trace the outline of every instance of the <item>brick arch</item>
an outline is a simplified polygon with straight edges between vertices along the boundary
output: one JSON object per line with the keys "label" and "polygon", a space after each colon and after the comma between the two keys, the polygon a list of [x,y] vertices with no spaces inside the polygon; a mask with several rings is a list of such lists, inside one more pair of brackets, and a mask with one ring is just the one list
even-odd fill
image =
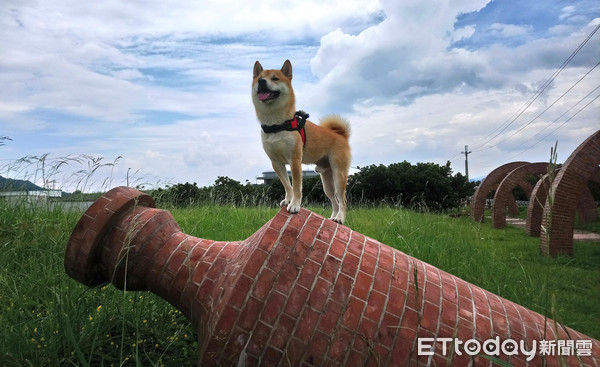
{"label": "brick arch", "polygon": [[533,163],[522,165],[509,172],[501,182],[495,192],[493,205],[492,208],[492,223],[494,228],[502,228],[506,226],[506,208],[510,198],[512,197],[512,190],[517,186],[521,186],[529,197],[531,197],[532,187],[526,180],[526,178],[531,175],[542,175],[548,172],[548,162],[538,162],[537,163]]}
{"label": "brick arch", "polygon": [[[527,235],[534,237],[540,236],[543,213],[549,186],[549,179],[547,173],[537,182],[530,197],[525,228]],[[598,220],[597,208],[592,194],[587,186],[579,198],[577,206],[577,211],[581,220],[587,222]],[[590,180],[600,182],[600,167],[596,173],[595,177]]]}
{"label": "brick arch", "polygon": [[[484,214],[486,198],[489,192],[495,190],[507,174],[516,168],[530,162],[518,161],[505,164],[495,169],[486,176],[475,192],[471,205],[471,216],[475,221],[482,222],[484,221]],[[516,208],[513,196],[512,200],[509,199],[509,206],[511,201],[515,208]]]}
{"label": "brick arch", "polygon": [[526,232],[529,236],[537,237],[540,236],[541,226],[544,206],[546,202],[548,189],[550,184],[548,174],[546,174],[539,180],[538,180],[530,196],[525,228]]}
{"label": "brick arch", "polygon": [[586,139],[569,157],[553,182],[552,189],[554,193],[554,203],[552,208],[546,200],[543,217],[548,237],[543,232],[540,237],[540,253],[553,256],[558,254],[573,255],[573,230],[576,208],[579,198],[587,186],[587,182],[594,177],[600,163],[600,129]]}

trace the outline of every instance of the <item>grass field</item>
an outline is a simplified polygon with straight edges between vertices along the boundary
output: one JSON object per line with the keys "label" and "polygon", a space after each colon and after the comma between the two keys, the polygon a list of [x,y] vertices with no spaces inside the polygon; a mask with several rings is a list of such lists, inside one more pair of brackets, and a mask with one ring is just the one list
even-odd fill
{"label": "grass field", "polygon": [[[88,290],[66,275],[63,268],[64,251],[69,236],[81,213],[35,210],[24,207],[8,207],[0,203],[0,345],[0,366],[195,366],[197,356],[196,336],[186,319],[168,304],[149,293],[119,291],[111,286]],[[502,230],[492,229],[490,223],[478,224],[467,218],[451,218],[445,215],[417,213],[389,208],[350,208],[347,222],[349,227],[533,310],[546,314],[594,338],[600,338],[600,242],[575,243],[575,258],[546,258],[539,255],[539,239],[527,237],[521,229],[509,227]],[[171,210],[185,233],[200,237],[219,240],[239,240],[249,236],[275,215],[278,209],[264,207],[234,208],[227,205]],[[316,212],[329,216],[328,210],[314,206]]]}

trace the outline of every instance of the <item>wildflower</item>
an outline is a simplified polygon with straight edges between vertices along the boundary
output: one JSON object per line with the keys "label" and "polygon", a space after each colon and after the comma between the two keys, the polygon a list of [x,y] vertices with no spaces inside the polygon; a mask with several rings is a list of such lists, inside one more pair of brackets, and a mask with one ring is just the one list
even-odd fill
{"label": "wildflower", "polygon": [[92,321],[93,319],[93,318],[90,314],[89,316],[89,321]]}
{"label": "wildflower", "polygon": [[97,308],[97,312],[101,312],[100,311],[102,307],[102,305],[99,305]]}
{"label": "wildflower", "polygon": [[34,333],[37,333],[37,329],[38,330],[36,326],[34,329]]}

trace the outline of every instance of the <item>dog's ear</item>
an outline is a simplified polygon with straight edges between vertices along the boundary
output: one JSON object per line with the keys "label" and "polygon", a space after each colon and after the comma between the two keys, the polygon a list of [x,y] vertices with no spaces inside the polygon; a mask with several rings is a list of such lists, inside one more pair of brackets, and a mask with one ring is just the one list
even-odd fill
{"label": "dog's ear", "polygon": [[292,66],[290,61],[288,60],[286,60],[283,65],[281,69],[281,71],[285,76],[291,80],[292,78]]}
{"label": "dog's ear", "polygon": [[263,70],[263,68],[259,61],[256,61],[254,65],[253,71],[253,75],[255,79]]}

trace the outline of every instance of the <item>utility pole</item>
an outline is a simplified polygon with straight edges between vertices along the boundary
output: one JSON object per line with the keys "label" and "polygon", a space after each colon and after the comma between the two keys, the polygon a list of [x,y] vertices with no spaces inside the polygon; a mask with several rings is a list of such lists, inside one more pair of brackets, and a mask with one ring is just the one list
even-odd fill
{"label": "utility pole", "polygon": [[468,151],[468,145],[465,145],[465,151],[460,153],[465,155],[465,173],[467,181],[468,183],[469,179],[468,162],[468,154],[473,153],[470,151]]}

